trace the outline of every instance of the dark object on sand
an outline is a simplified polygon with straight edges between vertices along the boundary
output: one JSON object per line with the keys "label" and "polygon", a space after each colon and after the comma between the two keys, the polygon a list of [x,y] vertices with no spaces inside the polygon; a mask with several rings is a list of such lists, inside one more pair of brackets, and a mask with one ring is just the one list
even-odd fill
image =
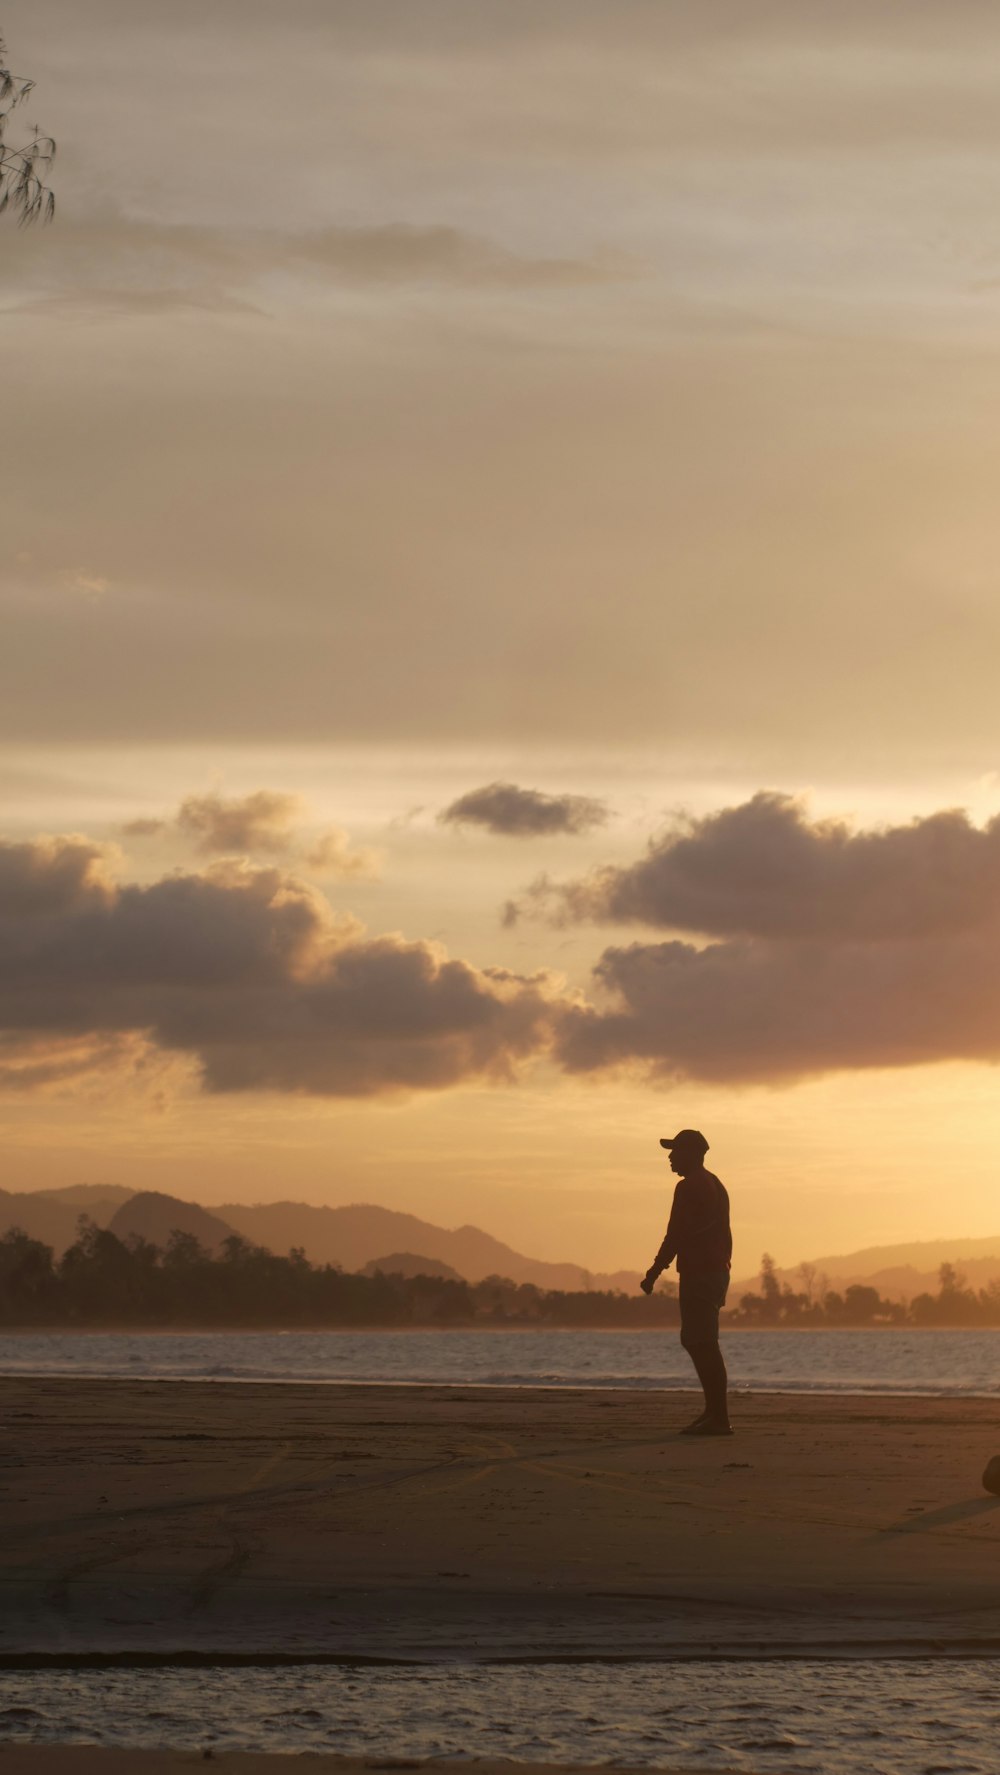
{"label": "dark object on sand", "polygon": [[992,1457],[987,1464],[982,1477],[982,1484],[986,1491],[1000,1497],[1000,1454]]}

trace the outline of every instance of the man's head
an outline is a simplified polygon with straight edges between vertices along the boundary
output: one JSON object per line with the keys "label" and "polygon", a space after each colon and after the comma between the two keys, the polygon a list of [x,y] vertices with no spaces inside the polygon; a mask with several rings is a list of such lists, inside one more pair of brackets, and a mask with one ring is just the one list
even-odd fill
{"label": "man's head", "polygon": [[705,1153],[709,1150],[709,1144],[702,1133],[693,1129],[682,1129],[675,1137],[661,1138],[660,1145],[668,1151],[671,1170],[681,1177],[702,1167]]}

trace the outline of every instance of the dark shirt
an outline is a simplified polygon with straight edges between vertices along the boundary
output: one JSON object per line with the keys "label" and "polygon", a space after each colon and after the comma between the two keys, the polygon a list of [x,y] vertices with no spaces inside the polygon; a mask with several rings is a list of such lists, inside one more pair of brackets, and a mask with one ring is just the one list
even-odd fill
{"label": "dark shirt", "polygon": [[728,1269],[731,1263],[732,1242],[728,1193],[718,1177],[704,1169],[677,1180],[667,1231],[655,1261],[657,1266],[666,1269],[676,1256],[678,1273],[685,1274]]}

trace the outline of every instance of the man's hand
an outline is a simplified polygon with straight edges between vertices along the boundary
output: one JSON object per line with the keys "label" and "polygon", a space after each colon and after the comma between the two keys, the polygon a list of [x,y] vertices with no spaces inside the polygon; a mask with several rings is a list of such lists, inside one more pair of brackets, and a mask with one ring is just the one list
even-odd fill
{"label": "man's hand", "polygon": [[655,1266],[652,1265],[640,1282],[640,1288],[647,1296],[652,1293],[660,1272]]}

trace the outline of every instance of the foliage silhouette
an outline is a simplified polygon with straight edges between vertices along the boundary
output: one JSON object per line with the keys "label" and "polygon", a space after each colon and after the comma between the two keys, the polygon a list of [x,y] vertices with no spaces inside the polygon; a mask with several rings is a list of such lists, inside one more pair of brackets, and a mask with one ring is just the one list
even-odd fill
{"label": "foliage silhouette", "polygon": [[35,1324],[78,1326],[377,1327],[493,1326],[630,1327],[677,1325],[679,1314],[675,1293],[666,1290],[651,1298],[599,1291],[572,1293],[544,1290],[493,1275],[477,1284],[437,1276],[345,1273],[334,1265],[312,1265],[298,1248],[282,1258],[233,1234],[214,1258],[190,1232],[174,1231],[164,1250],[135,1236],[125,1241],[81,1216],[77,1239],[57,1265],[49,1248],[16,1227],[0,1239],[0,1323],[21,1326]]}
{"label": "foliage silhouette", "polygon": [[[669,1286],[648,1297],[607,1291],[563,1292],[491,1275],[479,1283],[430,1275],[348,1273],[331,1264],[313,1265],[298,1248],[281,1257],[234,1234],[215,1258],[190,1232],[174,1231],[164,1249],[134,1235],[125,1241],[81,1215],[76,1239],[57,1264],[50,1248],[15,1226],[0,1238],[0,1325],[88,1327],[344,1327],[367,1328],[501,1327],[643,1329],[676,1327],[680,1322],[677,1295]],[[1000,1326],[1000,1279],[975,1293],[949,1263],[941,1265],[939,1293],[918,1295],[908,1307],[881,1298],[874,1287],[853,1283],[841,1293],[825,1288],[818,1299],[778,1283],[772,1258],[762,1260],[761,1293],[746,1293],[726,1321],[731,1327]]]}
{"label": "foliage silhouette", "polygon": [[848,1285],[842,1294],[825,1286],[814,1295],[815,1274],[808,1275],[806,1289],[800,1293],[777,1281],[773,1259],[764,1253],[761,1270],[761,1293],[746,1293],[729,1318],[729,1324],[774,1327],[838,1326],[845,1327],[914,1325],[919,1326],[1000,1326],[1000,1278],[976,1292],[964,1280],[948,1262],[940,1266],[938,1295],[924,1293],[915,1297],[907,1308],[902,1302],[883,1299],[874,1286],[858,1283]]}
{"label": "foliage silhouette", "polygon": [[0,214],[10,209],[18,214],[21,227],[39,220],[50,221],[55,211],[55,198],[46,181],[56,150],[55,140],[32,126],[27,143],[20,146],[12,146],[7,139],[7,127],[10,116],[34,89],[34,81],[14,75],[7,66],[6,45],[0,35]]}

